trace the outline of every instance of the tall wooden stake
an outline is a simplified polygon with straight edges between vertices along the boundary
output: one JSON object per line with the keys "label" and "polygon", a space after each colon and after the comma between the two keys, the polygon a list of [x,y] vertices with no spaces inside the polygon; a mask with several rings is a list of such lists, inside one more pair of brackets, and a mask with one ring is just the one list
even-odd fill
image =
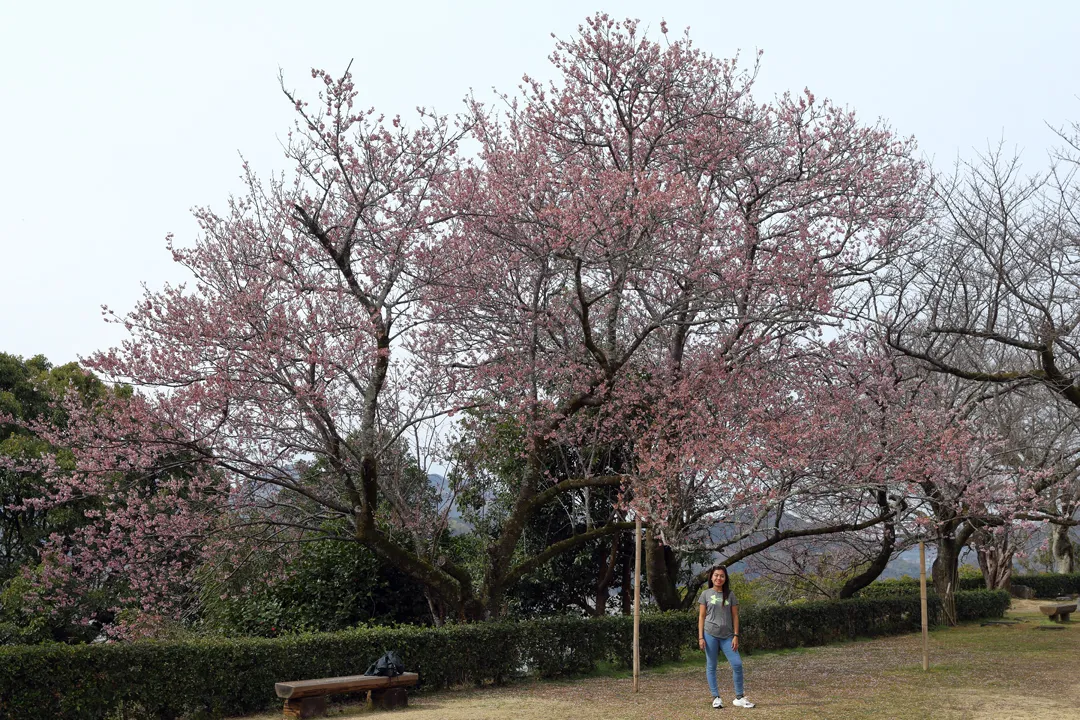
{"label": "tall wooden stake", "polygon": [[640,516],[637,516],[635,526],[635,562],[634,585],[634,608],[633,631],[633,685],[635,693],[639,691],[640,658],[639,639],[640,613],[640,579],[641,549],[642,545],[641,534],[642,526]]}
{"label": "tall wooden stake", "polygon": [[920,589],[921,611],[921,620],[923,644],[923,670],[927,672],[929,668],[928,645],[927,590],[925,564],[925,546],[924,541],[920,540],[919,544],[920,558]]}

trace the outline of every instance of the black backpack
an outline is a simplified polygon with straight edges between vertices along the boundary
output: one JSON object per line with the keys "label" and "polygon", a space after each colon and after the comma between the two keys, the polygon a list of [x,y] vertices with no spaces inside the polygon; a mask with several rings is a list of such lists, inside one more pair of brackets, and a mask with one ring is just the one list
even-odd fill
{"label": "black backpack", "polygon": [[405,673],[404,665],[397,653],[391,650],[386,652],[367,669],[364,675],[373,676],[380,676],[393,677]]}

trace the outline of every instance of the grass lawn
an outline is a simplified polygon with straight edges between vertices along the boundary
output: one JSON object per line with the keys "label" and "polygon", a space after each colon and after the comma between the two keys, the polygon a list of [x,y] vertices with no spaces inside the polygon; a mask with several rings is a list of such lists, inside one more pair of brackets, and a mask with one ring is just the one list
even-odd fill
{"label": "grass lawn", "polygon": [[[411,697],[409,708],[391,712],[368,710],[361,705],[338,707],[330,712],[338,720],[371,720],[394,717],[403,720],[477,720],[511,718],[523,720],[583,720],[717,718],[750,713],[754,718],[887,718],[901,720],[920,718],[1029,718],[1035,720],[1080,720],[1080,679],[1076,674],[1080,644],[1080,623],[1072,622],[1060,630],[1039,630],[1051,624],[1038,612],[1038,601],[1015,601],[1006,618],[1022,621],[1014,625],[981,627],[978,623],[930,632],[930,672],[921,670],[921,635],[864,640],[824,647],[744,655],[747,696],[758,705],[751,710],[732,707],[731,673],[721,659],[720,680],[725,709],[713,711],[704,673],[704,653],[692,653],[685,662],[644,670],[638,694],[633,694],[630,674],[611,670],[571,681],[523,682],[505,686],[437,692]],[[281,718],[281,711],[253,716],[247,720]]]}

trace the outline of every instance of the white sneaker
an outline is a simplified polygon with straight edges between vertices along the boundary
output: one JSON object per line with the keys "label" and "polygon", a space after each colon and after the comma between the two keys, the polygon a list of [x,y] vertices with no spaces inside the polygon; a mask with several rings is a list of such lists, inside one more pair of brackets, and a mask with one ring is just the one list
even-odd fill
{"label": "white sneaker", "polygon": [[715,709],[723,708],[723,703],[721,698],[718,696],[713,699],[712,706]]}
{"label": "white sneaker", "polygon": [[734,706],[746,708],[752,708],[756,705],[744,697],[741,698],[737,698],[732,701],[732,703]]}

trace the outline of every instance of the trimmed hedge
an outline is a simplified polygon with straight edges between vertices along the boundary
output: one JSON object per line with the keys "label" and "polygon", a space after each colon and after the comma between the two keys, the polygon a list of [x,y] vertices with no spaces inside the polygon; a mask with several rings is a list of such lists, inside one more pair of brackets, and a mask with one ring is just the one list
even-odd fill
{"label": "trimmed hedge", "polygon": [[[1053,598],[1061,595],[1080,594],[1080,573],[1068,574],[1046,574],[1013,575],[1011,579],[1012,584],[1030,587],[1038,598]],[[865,598],[875,598],[896,597],[919,593],[919,580],[907,576],[876,581],[859,592],[859,596]],[[968,591],[984,589],[985,583],[982,577],[961,577],[959,581],[959,591]],[[928,587],[933,589],[928,577]]]}
{"label": "trimmed hedge", "polygon": [[[909,595],[872,599],[863,598],[761,607],[747,610],[741,623],[740,646],[751,650],[766,650],[825,644],[857,637],[868,637],[916,632],[921,629],[920,597]],[[975,590],[956,593],[957,612],[959,621],[1002,617],[1010,604],[1010,596],[1004,591]],[[941,621],[941,603],[935,594],[928,595],[929,622],[933,626]]]}
{"label": "trimmed hedge", "polygon": [[1047,574],[1037,574],[1016,576],[1012,576],[1012,583],[1030,587],[1038,598],[1052,598],[1063,595],[1080,594],[1080,573],[1064,574],[1045,573]]}
{"label": "trimmed hedge", "polygon": [[[859,591],[858,596],[865,598],[878,598],[906,596],[912,594],[919,595],[919,579],[905,576],[898,578],[893,578],[876,581]],[[985,581],[980,577],[960,577],[958,591],[968,591],[985,590]],[[932,582],[928,574],[927,585],[929,592],[933,593]]]}
{"label": "trimmed hedge", "polygon": [[[0,648],[0,717],[99,720],[122,710],[121,717],[173,720],[182,716],[197,718],[242,714],[279,706],[272,687],[278,681],[358,674],[387,649],[396,649],[409,670],[420,673],[422,691],[468,683],[501,682],[532,671],[546,678],[590,671],[603,659],[629,663],[633,620],[619,616],[598,619],[560,618],[523,623],[483,623],[437,627],[374,628],[273,638],[202,639],[178,642],[139,642],[124,644],[12,646]],[[677,659],[696,631],[686,613],[644,615],[641,630],[642,662],[645,666]]]}
{"label": "trimmed hedge", "polygon": [[956,601],[957,619],[962,622],[990,618],[1001,618],[1011,605],[1011,596],[1006,590],[981,590],[963,591],[956,593]]}
{"label": "trimmed hedge", "polygon": [[[419,672],[422,692],[465,683],[501,682],[528,672],[547,678],[593,671],[601,661],[631,663],[632,618],[613,616],[595,619],[559,618],[517,623],[485,623],[442,627],[374,628],[273,638],[204,639],[179,642],[139,642],[127,644],[13,646],[0,648],[0,717],[78,720],[207,718],[248,713],[278,706],[272,687],[277,681],[359,674],[386,649],[397,649],[409,670]],[[741,647],[746,651],[817,645],[855,637],[915,632],[920,628],[919,599],[908,596],[875,600],[865,599],[747,608],[741,618]],[[683,649],[696,646],[696,613],[643,614],[641,625],[642,664],[648,666],[680,658]],[[1010,601],[1006,593],[981,591],[956,595],[961,619],[1002,616]],[[932,622],[940,615],[936,597],[930,603]]]}

